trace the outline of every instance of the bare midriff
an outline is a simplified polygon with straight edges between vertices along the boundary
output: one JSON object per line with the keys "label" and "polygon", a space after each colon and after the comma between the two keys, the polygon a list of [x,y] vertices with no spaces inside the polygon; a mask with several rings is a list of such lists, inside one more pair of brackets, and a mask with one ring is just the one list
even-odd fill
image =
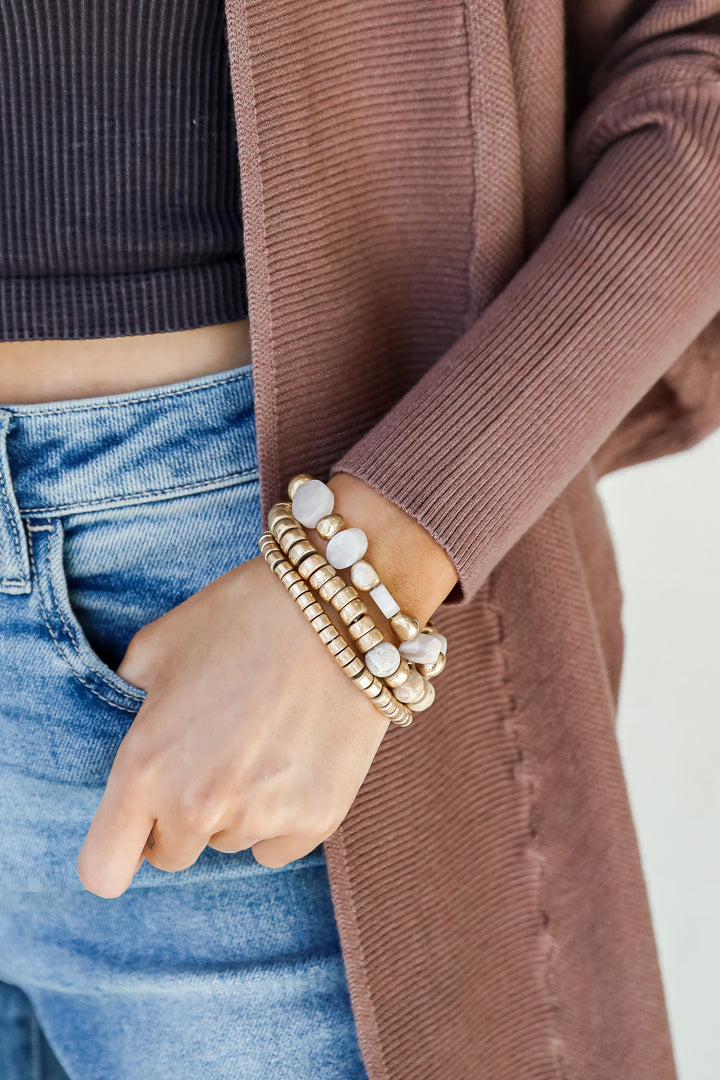
{"label": "bare midriff", "polygon": [[251,362],[249,319],[174,332],[109,338],[0,342],[0,404],[28,404],[123,393],[185,380],[246,365]]}

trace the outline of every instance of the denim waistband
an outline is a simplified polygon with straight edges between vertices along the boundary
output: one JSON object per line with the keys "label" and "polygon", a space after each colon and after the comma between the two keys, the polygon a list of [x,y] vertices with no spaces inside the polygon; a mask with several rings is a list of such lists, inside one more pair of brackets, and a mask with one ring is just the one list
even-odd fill
{"label": "denim waistband", "polygon": [[23,592],[29,591],[29,571],[21,521],[22,516],[57,516],[187,494],[258,477],[252,364],[237,368],[158,387],[105,396],[27,405],[0,405],[0,590]]}

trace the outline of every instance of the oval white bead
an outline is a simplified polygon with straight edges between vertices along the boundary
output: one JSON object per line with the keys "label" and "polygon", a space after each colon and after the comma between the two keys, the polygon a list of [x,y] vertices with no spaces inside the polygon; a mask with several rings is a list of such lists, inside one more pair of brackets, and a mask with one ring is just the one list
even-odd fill
{"label": "oval white bead", "polygon": [[403,641],[398,648],[402,656],[411,661],[418,663],[434,663],[442,650],[442,644],[438,636],[421,633],[410,641]]}
{"label": "oval white bead", "polygon": [[384,585],[380,584],[375,587],[370,589],[369,594],[385,616],[389,618],[396,614],[400,611],[400,607]]}
{"label": "oval white bead", "polygon": [[355,527],[340,530],[328,541],[325,553],[325,557],[330,564],[337,569],[346,568],[364,556],[368,545],[368,538],[362,529]]}
{"label": "oval white bead", "polygon": [[401,661],[401,657],[397,647],[390,642],[384,641],[376,645],[365,653],[365,662],[369,670],[378,677],[385,677],[396,671]]}
{"label": "oval white bead", "polygon": [[314,528],[319,520],[333,511],[334,505],[334,493],[326,484],[316,478],[305,482],[298,489],[292,500],[292,514],[303,526]]}

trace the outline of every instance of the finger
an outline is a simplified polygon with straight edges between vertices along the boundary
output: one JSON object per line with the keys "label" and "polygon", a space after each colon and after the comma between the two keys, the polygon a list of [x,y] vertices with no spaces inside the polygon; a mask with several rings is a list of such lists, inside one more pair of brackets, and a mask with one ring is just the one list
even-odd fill
{"label": "finger", "polygon": [[206,845],[222,853],[233,853],[250,848],[255,844],[267,838],[256,834],[253,835],[243,834],[236,830],[228,829],[223,829],[213,834],[209,839]]}
{"label": "finger", "polygon": [[168,819],[161,814],[154,824],[143,851],[144,858],[156,868],[169,872],[177,872],[194,864],[207,845],[208,839],[207,831],[203,832],[179,829],[171,824],[164,824]]}
{"label": "finger", "polygon": [[123,893],[133,878],[155,820],[154,814],[144,805],[139,791],[130,784],[125,771],[113,765],[107,784],[78,856],[77,867],[80,879],[87,890],[105,898],[116,897]]}
{"label": "finger", "polygon": [[253,845],[252,850],[255,859],[263,865],[274,868],[284,866],[291,862],[301,858],[313,851],[326,837],[315,838],[284,835],[276,837],[265,839]]}

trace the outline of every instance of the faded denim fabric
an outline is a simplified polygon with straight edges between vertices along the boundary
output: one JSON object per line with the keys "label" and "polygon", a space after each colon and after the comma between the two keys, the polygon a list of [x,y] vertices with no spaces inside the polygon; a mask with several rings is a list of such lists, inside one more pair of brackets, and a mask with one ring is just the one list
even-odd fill
{"label": "faded denim fabric", "polygon": [[322,845],[284,868],[266,868],[248,850],[228,855],[207,848],[194,866],[174,874],[143,864],[126,894],[111,900],[86,892],[77,875],[76,860],[118,747],[146,695],[113,672],[134,632],[237,564],[256,555],[261,523],[251,364],[235,370],[133,393],[40,405],[0,406],[0,1004],[0,1079],[9,1080],[367,1080],[357,1039]]}

